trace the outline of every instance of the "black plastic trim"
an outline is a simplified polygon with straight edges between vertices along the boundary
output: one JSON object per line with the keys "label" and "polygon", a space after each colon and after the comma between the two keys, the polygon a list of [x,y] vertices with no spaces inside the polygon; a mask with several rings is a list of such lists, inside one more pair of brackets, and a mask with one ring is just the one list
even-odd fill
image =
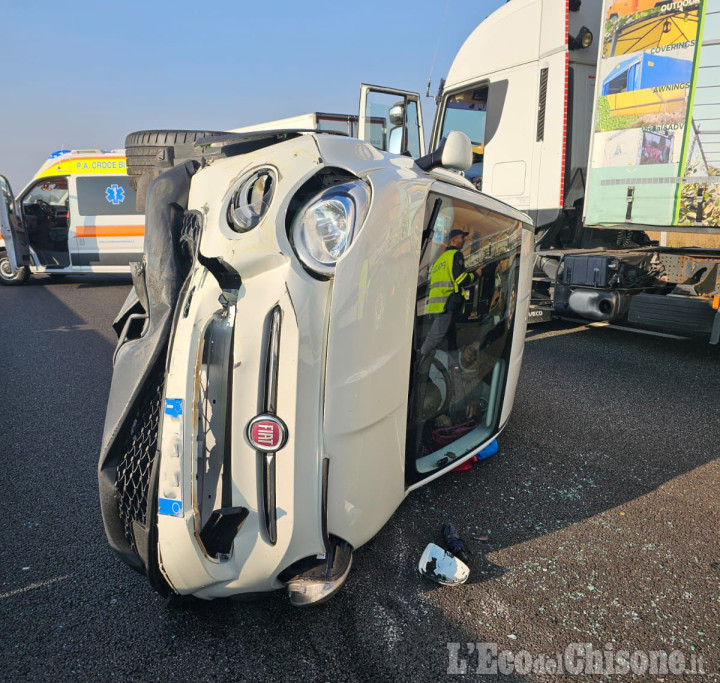
{"label": "black plastic trim", "polygon": [[549,68],[545,68],[541,69],[540,76],[539,102],[538,105],[538,116],[536,142],[544,141],[545,118],[546,112],[547,89],[548,85]]}
{"label": "black plastic trim", "polygon": [[249,510],[244,507],[224,507],[214,511],[200,532],[200,539],[209,555],[216,558],[220,555],[229,555],[231,551],[234,540],[249,514]]}
{"label": "black plastic trim", "polygon": [[322,462],[322,476],[321,521],[321,531],[326,553],[330,553],[332,547],[328,530],[328,497],[329,475],[329,466],[330,462],[329,458],[325,457]]}
{"label": "black plastic trim", "polygon": [[80,266],[119,266],[128,265],[134,261],[138,261],[142,258],[142,254],[135,252],[81,252],[71,254],[71,258],[73,265]]}
{"label": "black plastic trim", "polygon": [[232,418],[234,355],[235,331],[236,327],[235,322],[235,318],[230,336],[227,364],[225,428],[221,496],[221,503],[224,509],[232,507]]}

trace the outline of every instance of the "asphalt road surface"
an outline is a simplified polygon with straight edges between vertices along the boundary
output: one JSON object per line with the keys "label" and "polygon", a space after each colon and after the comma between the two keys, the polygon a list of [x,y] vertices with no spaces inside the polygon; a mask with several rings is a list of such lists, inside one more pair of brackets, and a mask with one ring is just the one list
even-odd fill
{"label": "asphalt road surface", "polygon": [[[720,412],[720,350],[703,345],[559,323],[530,333],[513,417],[500,439],[501,453],[467,472],[451,474],[412,494],[377,537],[357,552],[348,583],[330,603],[305,611],[292,609],[282,593],[255,605],[223,600],[177,608],[166,606],[145,581],[114,556],[105,542],[97,496],[96,469],[115,339],[110,324],[129,289],[128,278],[35,278],[22,288],[0,289],[0,680],[236,681],[241,680],[439,680],[464,667],[478,680],[495,680],[495,675],[477,675],[479,643],[497,643],[498,650],[527,651],[532,658],[563,652],[574,643],[590,643],[597,651],[681,651],[687,667],[703,658],[705,675],[665,676],[665,680],[717,680],[720,667]],[[442,522],[455,523],[473,547],[470,581],[459,588],[443,588],[419,578],[415,566],[426,543],[438,539]],[[529,681],[555,679],[525,670],[528,662],[522,654],[517,671],[502,680]],[[585,671],[581,655],[570,662]]]}

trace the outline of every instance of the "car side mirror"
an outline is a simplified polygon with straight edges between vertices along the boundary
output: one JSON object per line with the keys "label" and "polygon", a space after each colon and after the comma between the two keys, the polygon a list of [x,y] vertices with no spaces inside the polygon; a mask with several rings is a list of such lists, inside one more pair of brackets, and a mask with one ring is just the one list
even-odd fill
{"label": "car side mirror", "polygon": [[472,144],[468,136],[460,131],[451,131],[440,143],[437,149],[430,154],[416,160],[416,164],[422,169],[427,171],[440,166],[451,170],[464,171],[471,167],[473,158]]}
{"label": "car side mirror", "polygon": [[419,573],[423,576],[443,585],[455,586],[465,583],[469,576],[469,569],[467,565],[452,554],[434,543],[430,543],[425,549],[418,564]]}
{"label": "car side mirror", "polygon": [[469,138],[465,133],[458,131],[451,131],[448,135],[442,152],[441,165],[446,168],[463,171],[469,169],[472,165],[472,144]]}

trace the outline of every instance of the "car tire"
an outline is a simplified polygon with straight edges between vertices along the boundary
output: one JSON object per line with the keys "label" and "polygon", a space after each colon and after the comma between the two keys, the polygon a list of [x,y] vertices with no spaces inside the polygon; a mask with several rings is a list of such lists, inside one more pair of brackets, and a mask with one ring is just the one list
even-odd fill
{"label": "car tire", "polygon": [[202,138],[212,137],[227,134],[223,131],[173,130],[145,130],[131,133],[126,137],[125,146],[128,174],[131,187],[137,192],[137,211],[145,211],[145,196],[150,182],[159,175],[173,166],[191,159],[199,160],[202,156],[195,147],[195,143]]}
{"label": "car tire", "polygon": [[24,284],[29,278],[30,274],[29,269],[25,266],[20,267],[17,271],[13,271],[7,253],[3,252],[0,255],[0,284],[8,286],[18,286]]}

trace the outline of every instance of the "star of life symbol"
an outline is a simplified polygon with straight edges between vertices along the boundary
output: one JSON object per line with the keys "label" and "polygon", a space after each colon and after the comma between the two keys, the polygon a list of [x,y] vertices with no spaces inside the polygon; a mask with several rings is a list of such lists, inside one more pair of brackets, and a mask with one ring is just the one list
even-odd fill
{"label": "star of life symbol", "polygon": [[106,198],[108,202],[114,205],[118,205],[124,201],[125,197],[125,192],[123,187],[116,184],[112,184],[112,185],[106,188]]}

